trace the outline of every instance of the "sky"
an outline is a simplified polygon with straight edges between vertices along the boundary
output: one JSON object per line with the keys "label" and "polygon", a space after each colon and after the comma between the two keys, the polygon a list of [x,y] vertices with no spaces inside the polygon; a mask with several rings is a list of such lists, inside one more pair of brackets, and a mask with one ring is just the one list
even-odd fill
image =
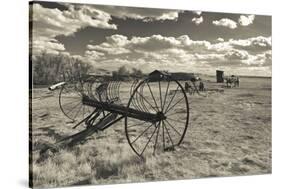
{"label": "sky", "polygon": [[112,71],[124,65],[129,69],[136,68],[148,73],[156,69],[174,72],[191,72],[214,75],[217,69],[223,70],[228,74],[266,76],[271,76],[272,66],[272,35],[271,16],[240,14],[220,13],[201,11],[159,9],[96,5],[90,4],[79,4],[44,2],[36,2],[30,5],[32,28],[32,35],[31,40],[33,56],[43,52],[74,57],[90,63],[96,68],[102,68]]}

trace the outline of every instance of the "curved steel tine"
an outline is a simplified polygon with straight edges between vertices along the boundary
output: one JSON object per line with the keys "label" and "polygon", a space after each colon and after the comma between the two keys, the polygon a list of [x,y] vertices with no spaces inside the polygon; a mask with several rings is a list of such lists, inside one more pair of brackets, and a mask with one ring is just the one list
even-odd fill
{"label": "curved steel tine", "polygon": [[109,102],[108,93],[107,94],[108,90],[109,82],[107,81],[106,80],[105,85],[104,94],[105,102]]}
{"label": "curved steel tine", "polygon": [[117,81],[116,83],[114,93],[115,91],[114,95],[117,103],[121,104],[122,103],[120,97],[119,93],[120,85],[120,81]]}
{"label": "curved steel tine", "polygon": [[[136,110],[137,109],[141,111],[143,111],[140,104],[139,97],[139,92],[141,91],[138,91],[135,95],[135,100],[134,98]],[[135,87],[138,83],[138,80],[135,85]]]}
{"label": "curved steel tine", "polygon": [[117,100],[121,105],[122,103],[122,101],[120,97],[120,88],[121,82],[119,81],[117,81],[116,88],[116,98],[119,100]]}
{"label": "curved steel tine", "polygon": [[[142,98],[140,98],[141,103],[143,107],[146,112],[150,112],[149,111],[147,107],[144,102],[144,99]],[[141,93],[143,97],[144,96],[143,91],[143,89],[145,85],[143,85],[141,89]]]}
{"label": "curved steel tine", "polygon": [[110,101],[110,96],[109,91],[110,93],[109,89],[110,91],[110,82],[107,82],[105,90],[105,92],[106,98],[105,96],[106,102]]}
{"label": "curved steel tine", "polygon": [[96,78],[91,82],[90,89],[91,93],[91,97],[97,100],[99,99],[97,95],[96,90],[97,79]]}
{"label": "curved steel tine", "polygon": [[[114,95],[113,93],[114,98],[118,103],[119,98],[118,100],[118,84],[120,82],[116,81],[114,85]],[[116,99],[117,99],[117,100],[116,100]]]}
{"label": "curved steel tine", "polygon": [[[135,98],[133,98],[134,102],[134,107],[139,110],[140,110],[138,103],[137,97],[138,93],[135,93]],[[135,85],[136,87],[137,83],[136,81],[134,84],[134,91],[135,89]]]}
{"label": "curved steel tine", "polygon": [[141,85],[140,88],[140,90],[138,94],[136,95],[139,108],[139,110],[146,112],[148,112],[147,108],[146,107],[143,103],[143,89],[145,85]]}
{"label": "curved steel tine", "polygon": [[114,102],[114,86],[115,82],[114,81],[110,81],[112,82],[109,82],[108,89],[109,94],[110,102]]}
{"label": "curved steel tine", "polygon": [[118,90],[118,86],[120,82],[118,81],[116,81],[114,85],[114,92],[113,96],[114,94],[114,98],[116,102],[117,103],[121,103],[119,101]]}
{"label": "curved steel tine", "polygon": [[141,93],[142,95],[142,92],[144,85],[142,85],[141,84],[139,93],[137,93],[136,98],[137,104],[139,108],[140,111],[145,111],[143,105],[141,103],[141,99],[142,99],[140,95]]}
{"label": "curved steel tine", "polygon": [[112,88],[114,83],[114,81],[110,81],[108,84],[107,89],[107,97],[110,102],[113,100],[112,92]]}
{"label": "curved steel tine", "polygon": [[116,83],[117,82],[113,81],[111,83],[110,81],[109,89],[110,93],[110,97],[111,99],[110,100],[111,102],[115,102],[115,93],[114,95],[115,91],[115,87]]}
{"label": "curved steel tine", "polygon": [[142,111],[146,111],[144,106],[143,106],[141,102],[142,98],[140,94],[142,94],[142,92],[144,85],[142,85],[139,87],[140,91],[139,91],[135,94],[136,98],[136,102],[138,109]]}
{"label": "curved steel tine", "polygon": [[[136,80],[134,80],[131,86],[130,91],[130,95],[131,97],[135,88],[136,82]],[[133,97],[132,101],[132,105],[135,107],[136,107],[135,100]]]}

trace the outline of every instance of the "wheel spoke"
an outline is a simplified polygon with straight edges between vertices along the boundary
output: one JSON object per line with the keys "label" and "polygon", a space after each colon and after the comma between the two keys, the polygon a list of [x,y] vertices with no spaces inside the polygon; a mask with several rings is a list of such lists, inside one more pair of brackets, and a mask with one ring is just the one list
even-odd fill
{"label": "wheel spoke", "polygon": [[145,97],[143,97],[143,95],[137,91],[136,91],[142,98],[143,99],[151,106],[151,108],[155,110],[156,113],[158,111],[147,101]]}
{"label": "wheel spoke", "polygon": [[169,111],[175,107],[178,103],[184,99],[185,99],[185,96],[184,96],[179,100],[172,106],[168,109],[166,109],[165,113],[169,112]]}
{"label": "wheel spoke", "polygon": [[174,144],[172,140],[169,132],[167,128],[165,123],[162,121],[163,127],[165,127],[166,131],[168,135],[168,137],[170,140],[172,144],[173,147],[174,145]]}
{"label": "wheel spoke", "polygon": [[174,129],[174,131],[177,131],[175,132],[181,136],[181,134],[170,124],[167,120],[163,120],[165,121],[169,124],[168,125]]}
{"label": "wheel spoke", "polygon": [[[185,122],[181,122],[181,121],[170,118],[166,118],[175,122],[176,122],[184,124],[187,124]],[[168,121],[168,120],[167,119],[167,121]]]}
{"label": "wheel spoke", "polygon": [[[165,114],[167,117],[170,116],[178,114],[182,114],[178,112],[173,112],[175,113],[166,114],[168,113]],[[187,112],[182,112],[185,113]]]}
{"label": "wheel spoke", "polygon": [[143,122],[136,124],[128,126],[127,128],[135,127],[136,126],[147,123],[145,120],[144,122]]}
{"label": "wheel spoke", "polygon": [[159,79],[158,83],[159,87],[160,101],[160,110],[163,111],[163,110],[162,107],[163,109],[162,104],[162,94],[160,81]]}
{"label": "wheel spoke", "polygon": [[165,150],[165,135],[164,132],[165,134],[163,123],[162,121],[162,132],[163,146],[163,150]]}
{"label": "wheel spoke", "polygon": [[160,111],[157,104],[151,89],[149,84],[147,83],[149,82],[146,82],[147,86],[148,86],[149,90],[154,102],[156,107],[158,111]]}
{"label": "wheel spoke", "polygon": [[68,114],[73,111],[77,106],[78,108],[78,105],[82,102],[80,102],[76,104],[71,110],[66,113],[67,114]]}
{"label": "wheel spoke", "polygon": [[81,104],[78,110],[73,118],[74,120],[76,118],[78,114],[81,110],[81,109],[83,106],[83,104]]}
{"label": "wheel spoke", "polygon": [[167,86],[164,99],[162,110],[163,112],[165,105],[167,96],[170,83],[170,81],[169,79]]}
{"label": "wheel spoke", "polygon": [[130,143],[132,144],[138,140],[149,128],[153,125],[153,123],[148,127],[135,139],[134,140],[134,141]]}
{"label": "wheel spoke", "polygon": [[153,137],[155,132],[157,129],[157,128],[156,126],[153,132],[145,146],[140,155],[141,157],[143,153],[150,142],[152,138]]}
{"label": "wheel spoke", "polygon": [[76,99],[78,100],[71,101],[63,104],[63,106],[68,106],[66,105],[73,104],[75,102],[81,101],[81,99]]}
{"label": "wheel spoke", "polygon": [[153,154],[155,154],[157,142],[158,141],[158,137],[160,129],[160,124],[161,122],[158,123],[158,128],[155,142],[154,147]]}
{"label": "wheel spoke", "polygon": [[173,96],[169,102],[167,107],[165,111],[164,111],[165,113],[167,109],[168,109],[171,104],[171,103],[173,100],[178,90],[179,86],[179,84]]}

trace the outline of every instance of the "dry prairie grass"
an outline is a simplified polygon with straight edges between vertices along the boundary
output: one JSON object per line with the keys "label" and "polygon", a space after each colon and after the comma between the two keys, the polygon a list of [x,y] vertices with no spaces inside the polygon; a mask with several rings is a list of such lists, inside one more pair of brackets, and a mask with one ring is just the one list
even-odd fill
{"label": "dry prairie grass", "polygon": [[[247,79],[243,78],[241,82],[241,88],[225,89],[224,93],[212,93],[205,98],[198,96],[189,96],[190,104],[190,124],[185,138],[181,146],[174,151],[160,153],[155,156],[149,154],[143,159],[138,158],[130,148],[125,137],[123,121],[119,122],[109,129],[92,136],[84,143],[69,149],[61,149],[56,153],[48,152],[44,157],[40,156],[38,149],[47,144],[52,144],[64,137],[83,129],[84,128],[71,129],[72,124],[61,113],[58,104],[57,93],[51,93],[44,89],[34,89],[32,103],[32,145],[34,150],[32,153],[33,161],[32,165],[33,183],[35,187],[46,187],[65,186],[83,184],[106,184],[181,179],[187,179],[207,177],[229,176],[271,173],[271,79]],[[185,108],[176,110],[180,113],[185,111]],[[207,87],[212,87],[212,83],[207,83]]]}

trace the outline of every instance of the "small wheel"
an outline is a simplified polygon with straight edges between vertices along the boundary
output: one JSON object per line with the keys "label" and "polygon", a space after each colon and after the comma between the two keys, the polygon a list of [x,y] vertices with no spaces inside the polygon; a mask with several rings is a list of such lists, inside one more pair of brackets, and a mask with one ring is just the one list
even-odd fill
{"label": "small wheel", "polygon": [[188,100],[184,89],[180,83],[167,75],[162,75],[158,81],[153,81],[149,79],[144,80],[136,86],[128,102],[127,109],[131,108],[154,114],[162,114],[165,118],[157,122],[143,121],[127,116],[125,118],[125,131],[128,142],[130,146],[137,155],[142,156],[146,154],[155,154],[161,151],[167,151],[174,150],[174,147],[180,145],[184,138],[188,126],[189,116],[189,109]]}
{"label": "small wheel", "polygon": [[88,115],[93,112],[94,108],[82,104],[82,95],[85,93],[88,83],[72,82],[74,83],[68,83],[64,85],[61,89],[59,96],[59,104],[62,111],[64,115],[73,121],[80,120],[84,118]]}

